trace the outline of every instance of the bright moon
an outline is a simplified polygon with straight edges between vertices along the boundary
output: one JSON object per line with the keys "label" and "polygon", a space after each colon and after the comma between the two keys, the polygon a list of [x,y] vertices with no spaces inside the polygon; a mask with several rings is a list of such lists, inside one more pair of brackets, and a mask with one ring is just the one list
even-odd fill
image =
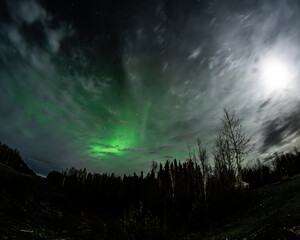
{"label": "bright moon", "polygon": [[261,79],[263,82],[267,91],[273,92],[274,91],[283,90],[288,84],[291,81],[292,77],[291,69],[289,65],[282,59],[278,57],[268,57],[262,61],[260,73],[261,73]]}

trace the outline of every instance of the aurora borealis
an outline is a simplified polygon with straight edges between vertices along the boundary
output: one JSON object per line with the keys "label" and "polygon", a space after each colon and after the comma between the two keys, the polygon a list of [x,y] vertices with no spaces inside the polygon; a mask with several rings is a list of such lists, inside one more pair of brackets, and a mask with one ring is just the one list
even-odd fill
{"label": "aurora borealis", "polygon": [[[300,4],[297,0],[289,1],[253,1],[205,0],[191,1],[169,0],[142,1],[92,0],[84,1],[9,0],[1,1],[0,14],[0,140],[14,148],[19,149],[26,162],[38,173],[45,174],[52,169],[63,170],[70,167],[86,168],[91,171],[125,173],[150,169],[152,160],[160,162],[175,158],[182,160],[187,159],[186,140],[200,138],[210,153],[224,107],[234,110],[241,117],[246,134],[251,135],[255,149],[251,158],[265,159],[275,151],[289,151],[300,144],[300,83],[299,78],[300,56]],[[277,69],[277,83],[263,76],[272,76],[272,68]],[[271,63],[266,71],[267,58],[277,63],[276,68]]]}

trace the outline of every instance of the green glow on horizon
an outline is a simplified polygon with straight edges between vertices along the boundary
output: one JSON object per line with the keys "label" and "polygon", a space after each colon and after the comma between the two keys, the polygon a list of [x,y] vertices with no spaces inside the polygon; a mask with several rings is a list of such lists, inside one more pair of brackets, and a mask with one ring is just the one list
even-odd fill
{"label": "green glow on horizon", "polygon": [[94,138],[88,141],[89,142],[87,151],[90,156],[93,157],[100,157],[105,156],[116,155],[120,156],[125,154],[125,153],[129,151],[125,149],[133,148],[137,148],[139,145],[139,140],[138,135],[134,127],[119,126],[114,128],[112,132],[106,137],[104,139],[99,137],[100,138]]}
{"label": "green glow on horizon", "polygon": [[116,156],[120,156],[124,155],[130,151],[130,149],[136,149],[140,147],[141,143],[140,135],[138,130],[139,122],[134,111],[132,109],[128,103],[124,103],[122,106],[118,106],[119,110],[121,108],[120,116],[122,121],[117,120],[117,122],[113,124],[111,123],[104,126],[105,128],[95,134],[92,138],[88,140],[87,152],[89,156],[94,157],[100,157],[110,158]]}
{"label": "green glow on horizon", "polygon": [[17,72],[10,83],[17,93],[11,97],[10,101],[20,108],[26,117],[16,124],[19,130],[28,139],[41,138],[31,126],[36,125],[47,134],[54,132],[53,136],[62,136],[78,153],[83,160],[101,170],[118,172],[139,171],[153,161],[163,162],[167,159],[172,160],[172,156],[178,157],[184,155],[178,149],[172,148],[161,149],[161,146],[169,144],[169,139],[165,133],[168,129],[169,125],[156,124],[155,119],[159,122],[166,117],[163,113],[158,118],[154,118],[157,114],[156,107],[157,101],[146,94],[140,99],[130,94],[127,88],[107,87],[102,91],[92,91],[88,88],[84,88],[79,80],[84,79],[77,76],[68,78],[65,84],[58,75],[41,76],[38,71],[30,71],[23,79],[26,85],[19,81],[20,77]]}

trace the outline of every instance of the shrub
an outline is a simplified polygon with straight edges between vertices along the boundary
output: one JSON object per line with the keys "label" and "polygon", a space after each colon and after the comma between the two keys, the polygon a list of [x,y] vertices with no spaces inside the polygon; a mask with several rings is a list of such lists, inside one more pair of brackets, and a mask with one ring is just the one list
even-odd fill
{"label": "shrub", "polygon": [[137,207],[132,206],[129,211],[125,211],[124,217],[121,220],[121,225],[124,239],[133,239],[131,240],[140,239],[150,239],[148,240],[157,239],[164,239],[164,228],[161,223],[158,217],[153,215],[149,210],[145,210],[142,203],[141,201]]}

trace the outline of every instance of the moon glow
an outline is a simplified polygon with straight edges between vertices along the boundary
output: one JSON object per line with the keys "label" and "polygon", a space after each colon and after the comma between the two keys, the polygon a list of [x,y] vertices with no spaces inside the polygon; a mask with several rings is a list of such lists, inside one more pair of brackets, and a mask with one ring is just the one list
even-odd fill
{"label": "moon glow", "polygon": [[292,68],[288,62],[288,61],[280,57],[276,56],[270,56],[262,60],[261,66],[260,68],[261,80],[267,92],[272,92],[277,91],[284,90],[291,81],[293,76],[292,72],[293,72]]}

